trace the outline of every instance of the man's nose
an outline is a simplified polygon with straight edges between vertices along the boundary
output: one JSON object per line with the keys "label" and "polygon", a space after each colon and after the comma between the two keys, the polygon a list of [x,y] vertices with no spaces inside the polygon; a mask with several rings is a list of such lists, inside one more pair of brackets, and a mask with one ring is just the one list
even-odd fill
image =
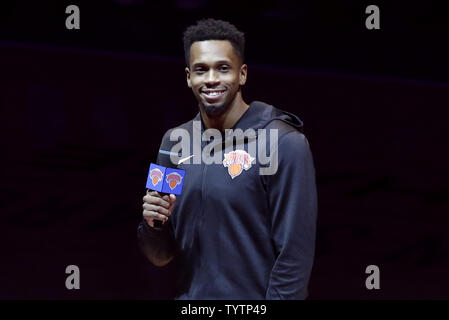
{"label": "man's nose", "polygon": [[219,82],[219,77],[217,73],[213,70],[209,70],[209,71],[206,76],[206,83],[209,84],[215,84]]}

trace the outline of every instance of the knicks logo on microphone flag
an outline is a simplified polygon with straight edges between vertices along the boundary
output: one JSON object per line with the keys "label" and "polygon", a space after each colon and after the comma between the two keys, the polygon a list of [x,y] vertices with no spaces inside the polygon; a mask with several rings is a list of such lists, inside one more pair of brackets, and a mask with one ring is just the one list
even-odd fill
{"label": "knicks logo on microphone flag", "polygon": [[156,168],[156,169],[151,170],[150,175],[151,181],[153,185],[153,186],[157,186],[157,185],[163,178],[163,174],[160,170]]}
{"label": "knicks logo on microphone flag", "polygon": [[149,170],[146,184],[146,188],[152,190],[160,192],[176,194],[177,195],[181,194],[182,190],[183,182],[185,174],[185,170],[176,169],[168,168],[152,163],[151,162]]}
{"label": "knicks logo on microphone flag", "polygon": [[181,194],[182,190],[183,183],[184,181],[185,172],[186,171],[177,169],[167,168],[165,174],[164,183],[162,188],[162,192],[177,194],[175,195]]}
{"label": "knicks logo on microphone flag", "polygon": [[165,167],[161,166],[151,163],[150,165],[146,186],[146,188],[149,189],[160,192],[162,191],[164,177],[166,169]]}
{"label": "knicks logo on microphone flag", "polygon": [[167,174],[166,178],[166,182],[167,182],[171,190],[172,190],[178,185],[181,183],[182,177],[181,175],[175,172],[169,174]]}

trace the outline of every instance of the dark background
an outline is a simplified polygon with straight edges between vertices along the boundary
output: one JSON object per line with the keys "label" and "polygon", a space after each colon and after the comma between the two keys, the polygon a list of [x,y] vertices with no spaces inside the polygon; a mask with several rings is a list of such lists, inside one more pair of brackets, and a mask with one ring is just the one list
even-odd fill
{"label": "dark background", "polygon": [[[256,4],[239,1],[179,0],[175,1],[107,0],[101,1],[18,1],[0,6],[0,66],[1,234],[0,299],[172,299],[175,267],[157,268],[146,261],[137,249],[136,228],[141,218],[141,205],[149,162],[155,160],[161,137],[166,130],[190,119],[197,113],[196,101],[185,82],[181,32],[199,18],[212,17],[229,20],[246,33],[247,40],[248,81],[243,92],[246,102],[261,100],[296,114],[304,121],[316,168],[319,205],[316,257],[310,284],[310,299],[448,299],[449,239],[447,232],[449,206],[447,109],[449,96],[448,55],[448,2],[280,1],[261,1]],[[65,267],[71,264],[79,266],[81,273],[81,290],[65,289]],[[365,9],[371,3],[380,7],[381,30],[365,29]],[[65,9],[68,4],[77,4],[81,12],[81,30],[67,30]],[[380,290],[367,290],[365,268],[372,263],[380,268]]]}

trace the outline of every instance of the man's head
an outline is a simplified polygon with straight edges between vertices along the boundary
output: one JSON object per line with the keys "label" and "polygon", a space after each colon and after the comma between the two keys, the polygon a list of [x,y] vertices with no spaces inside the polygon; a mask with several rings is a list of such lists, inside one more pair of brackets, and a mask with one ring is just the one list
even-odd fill
{"label": "man's head", "polygon": [[247,71],[247,67],[244,63],[244,45],[245,41],[243,33],[237,30],[235,26],[225,21],[210,19],[200,20],[196,25],[188,27],[184,33],[184,49],[185,51],[187,83],[192,90],[200,105],[208,116],[219,115],[226,111],[238,96],[241,100],[240,86],[245,84]]}

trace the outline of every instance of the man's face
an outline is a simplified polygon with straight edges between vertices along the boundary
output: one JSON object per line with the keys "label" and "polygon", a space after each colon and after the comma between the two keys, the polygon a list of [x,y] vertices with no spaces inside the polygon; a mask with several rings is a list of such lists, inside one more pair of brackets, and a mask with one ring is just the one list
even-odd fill
{"label": "man's face", "polygon": [[240,85],[244,85],[246,81],[247,66],[241,62],[241,60],[234,51],[231,43],[226,40],[208,40],[195,42],[191,45],[190,52],[190,67],[185,69],[187,76],[187,84],[192,89],[195,96],[207,115],[211,116],[223,114],[231,104],[235,98],[239,90]]}

